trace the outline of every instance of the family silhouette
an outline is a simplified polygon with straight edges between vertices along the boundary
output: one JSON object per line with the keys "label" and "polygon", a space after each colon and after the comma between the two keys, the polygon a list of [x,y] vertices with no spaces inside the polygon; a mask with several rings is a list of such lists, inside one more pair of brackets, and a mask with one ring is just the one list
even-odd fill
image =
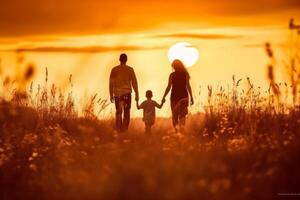
{"label": "family silhouette", "polygon": [[171,89],[171,105],[173,126],[176,132],[184,130],[186,116],[188,113],[188,106],[194,103],[191,86],[190,85],[190,76],[184,64],[179,60],[174,60],[172,63],[173,72],[169,76],[168,84],[160,104],[153,100],[152,101],[153,94],[151,90],[146,91],[146,100],[139,104],[139,95],[137,79],[133,68],[127,65],[127,54],[121,54],[119,60],[120,64],[111,70],[109,81],[109,85],[110,99],[112,103],[115,103],[116,113],[115,119],[116,123],[116,130],[119,132],[127,132],[130,121],[131,97],[132,90],[134,90],[137,109],[143,109],[143,120],[145,124],[145,132],[150,134],[151,128],[155,122],[155,108],[162,108],[166,98]]}

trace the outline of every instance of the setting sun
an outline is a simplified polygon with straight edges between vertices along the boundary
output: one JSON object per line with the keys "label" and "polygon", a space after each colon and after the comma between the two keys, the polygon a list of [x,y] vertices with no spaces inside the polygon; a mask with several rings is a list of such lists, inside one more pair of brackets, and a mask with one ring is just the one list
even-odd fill
{"label": "setting sun", "polygon": [[180,42],[170,47],[170,48],[168,52],[168,58],[170,62],[172,62],[176,59],[178,59],[182,61],[187,67],[191,67],[191,66],[195,65],[199,58],[199,54],[198,50],[189,43],[185,42]]}

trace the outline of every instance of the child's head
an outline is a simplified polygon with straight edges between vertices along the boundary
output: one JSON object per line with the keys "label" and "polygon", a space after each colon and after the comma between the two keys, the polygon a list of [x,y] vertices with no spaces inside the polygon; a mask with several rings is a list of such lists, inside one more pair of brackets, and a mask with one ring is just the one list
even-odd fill
{"label": "child's head", "polygon": [[153,96],[153,94],[151,90],[147,90],[146,93],[146,97],[147,99],[151,99]]}

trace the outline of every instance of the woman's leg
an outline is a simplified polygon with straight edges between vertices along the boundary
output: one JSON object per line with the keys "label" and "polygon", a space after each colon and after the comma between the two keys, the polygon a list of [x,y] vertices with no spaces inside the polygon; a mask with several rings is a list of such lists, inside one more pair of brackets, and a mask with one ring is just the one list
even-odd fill
{"label": "woman's leg", "polygon": [[185,126],[186,120],[186,116],[188,113],[188,107],[189,101],[188,103],[188,98],[183,98],[185,99],[181,99],[179,103],[179,126],[181,131],[183,131]]}
{"label": "woman's leg", "polygon": [[173,126],[176,132],[177,132],[177,126],[179,122],[178,118],[179,119],[178,104],[178,102],[176,101],[171,100],[171,106],[172,114],[172,118]]}

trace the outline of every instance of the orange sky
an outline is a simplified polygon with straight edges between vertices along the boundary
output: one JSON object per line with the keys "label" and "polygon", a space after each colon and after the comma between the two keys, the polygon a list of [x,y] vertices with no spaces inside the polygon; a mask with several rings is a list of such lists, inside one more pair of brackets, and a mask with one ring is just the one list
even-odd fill
{"label": "orange sky", "polygon": [[45,35],[58,34],[81,34],[118,33],[129,32],[147,29],[167,24],[176,23],[183,23],[202,26],[221,25],[240,25],[244,26],[263,25],[275,25],[288,19],[292,13],[295,18],[299,13],[300,4],[299,0],[253,0],[249,1],[233,0],[228,0],[224,1],[218,0],[163,0],[153,0],[149,1],[143,0],[113,0],[109,1],[89,0],[16,0],[12,1],[2,1],[0,8],[0,36],[5,37],[47,34]]}
{"label": "orange sky", "polygon": [[[49,81],[63,86],[67,81],[69,74],[73,74],[75,93],[78,103],[84,94],[99,93],[102,98],[108,98],[108,76],[112,67],[118,64],[118,57],[120,53],[126,52],[129,57],[128,64],[134,67],[140,84],[141,99],[148,88],[153,90],[155,99],[159,100],[165,88],[171,68],[167,56],[168,48],[177,42],[188,42],[198,49],[200,56],[199,62],[189,69],[192,79],[192,86],[197,96],[201,85],[202,90],[199,98],[205,101],[207,84],[217,85],[230,83],[232,74],[244,79],[249,76],[258,85],[268,85],[265,68],[268,61],[263,46],[265,42],[271,42],[278,60],[285,59],[287,55],[284,47],[289,37],[288,22],[291,17],[295,17],[296,23],[300,21],[300,2],[296,0],[254,0],[250,1],[230,0],[222,1],[212,0],[208,1],[200,0],[167,0],[163,1],[155,0],[150,1],[140,0],[117,1],[75,0],[18,0],[1,2],[0,11],[0,58],[6,74],[13,74],[16,61],[21,54],[24,58],[23,65],[34,63],[37,67],[37,72],[34,82],[39,83],[43,82],[44,68],[48,67],[50,74]],[[284,78],[283,68],[276,67],[276,78]],[[170,113],[167,107],[159,111],[158,115],[165,116]]]}

